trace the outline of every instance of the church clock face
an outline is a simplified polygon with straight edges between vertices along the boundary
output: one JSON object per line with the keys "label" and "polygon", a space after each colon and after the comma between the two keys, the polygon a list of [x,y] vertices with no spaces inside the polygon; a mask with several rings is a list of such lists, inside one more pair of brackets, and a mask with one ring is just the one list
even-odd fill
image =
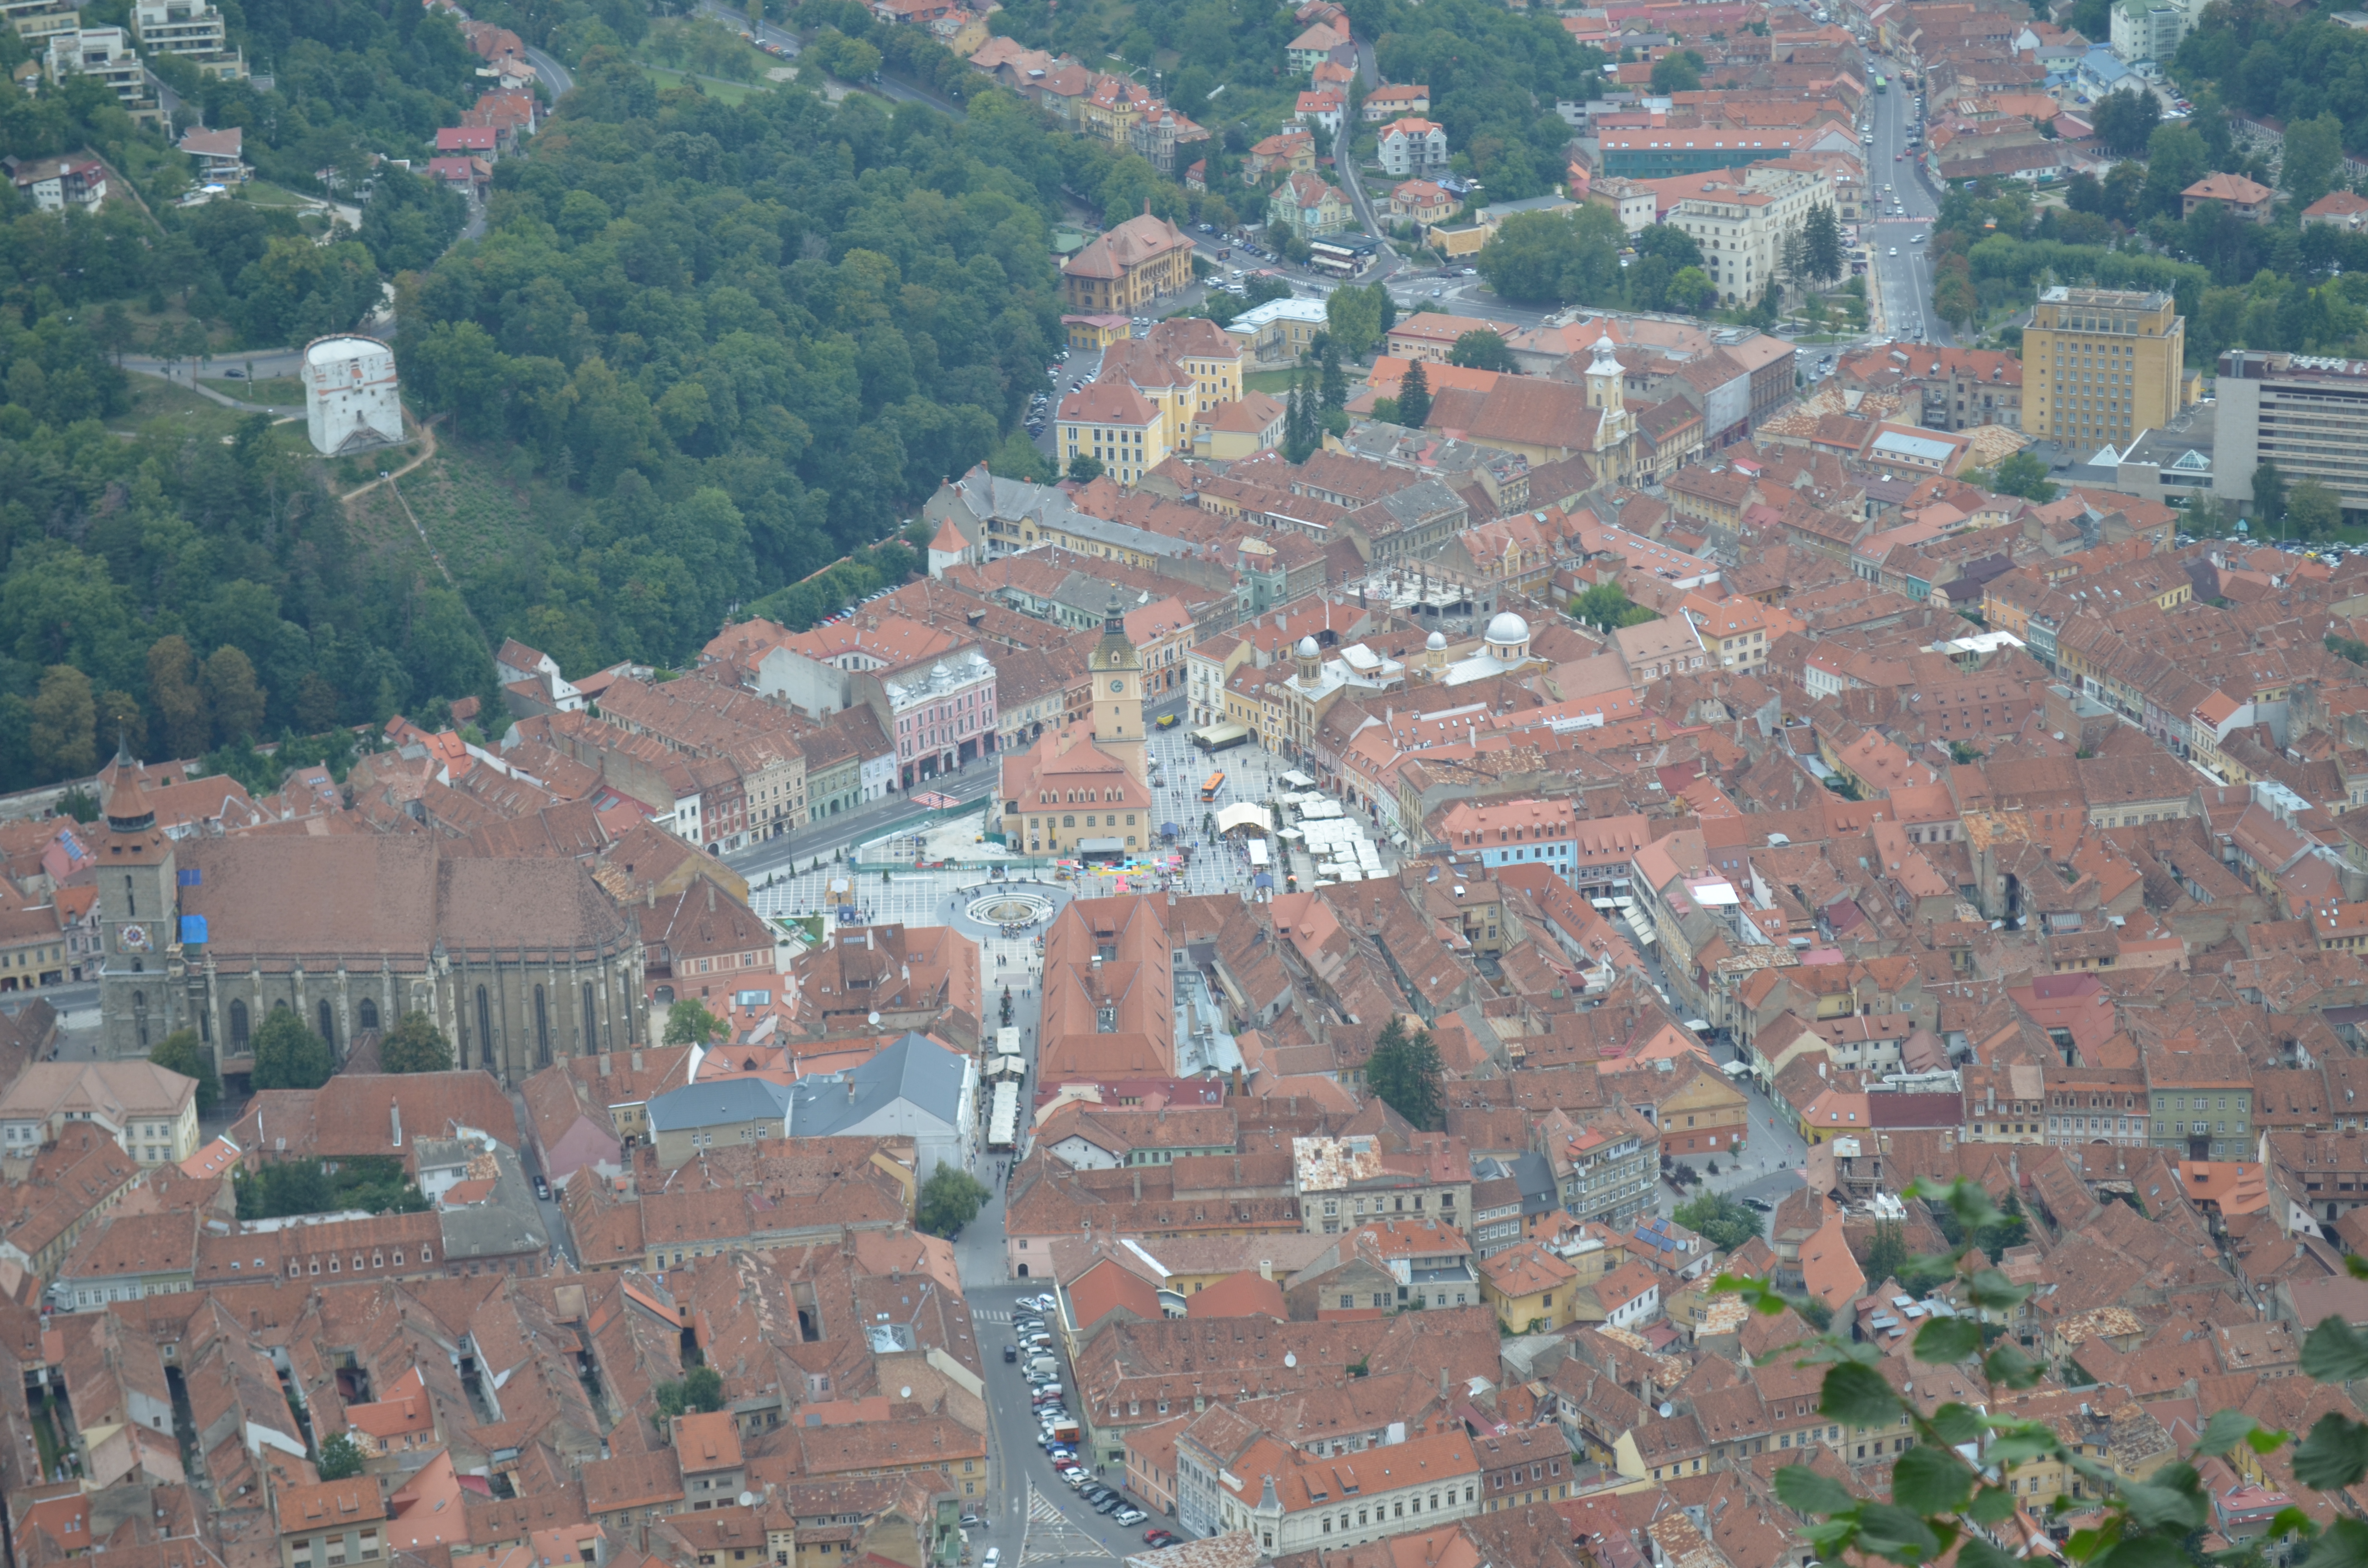
{"label": "church clock face", "polygon": [[119,938],[120,945],[127,949],[143,951],[149,949],[150,939],[144,926],[137,924],[127,924],[120,928]]}
{"label": "church clock face", "polygon": [[1110,683],[1110,689],[1113,694],[1121,694],[1124,688],[1122,681],[1114,679]]}

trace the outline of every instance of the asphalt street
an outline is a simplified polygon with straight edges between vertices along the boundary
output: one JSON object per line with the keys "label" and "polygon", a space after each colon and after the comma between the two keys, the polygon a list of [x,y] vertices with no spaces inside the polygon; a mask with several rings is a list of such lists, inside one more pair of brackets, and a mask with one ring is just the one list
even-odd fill
{"label": "asphalt street", "polygon": [[[1889,197],[1881,203],[1881,215],[1861,220],[1861,239],[1868,245],[1880,308],[1879,323],[1892,337],[1946,345],[1954,343],[1948,325],[1930,312],[1932,278],[1929,244],[1939,201],[1915,150],[1906,146],[1908,131],[1919,96],[1905,87],[1897,62],[1881,61],[1869,65],[1890,79],[1890,91],[1869,98],[1873,109],[1865,158],[1871,197]],[[1891,215],[1894,202],[1906,210],[1903,216]]]}
{"label": "asphalt street", "polygon": [[[882,835],[929,815],[931,809],[915,804],[901,792],[722,857],[732,869],[755,882],[768,873],[832,856],[833,851]],[[916,787],[917,790],[935,790],[964,803],[983,800],[997,787],[999,759],[992,756],[975,760],[962,769]]]}
{"label": "asphalt street", "polygon": [[[1104,1562],[1144,1550],[1143,1533],[1156,1528],[1177,1528],[1173,1518],[1144,1507],[1140,1499],[1131,1499],[1150,1517],[1132,1526],[1120,1526],[1096,1510],[1060,1477],[1041,1445],[1041,1436],[1022,1364],[1003,1361],[1003,1347],[1013,1344],[1012,1312],[1020,1300],[1046,1288],[1031,1280],[995,1286],[972,1285],[966,1280],[967,1298],[985,1369],[999,1469],[992,1513],[982,1510],[983,1528],[971,1533],[971,1557],[975,1563],[989,1546],[1001,1551],[1001,1568],[1032,1568],[1036,1565]],[[1123,1464],[1088,1466],[1104,1484],[1123,1489]],[[1076,1382],[1056,1342],[1055,1357],[1062,1362],[1062,1381],[1075,1411]]]}

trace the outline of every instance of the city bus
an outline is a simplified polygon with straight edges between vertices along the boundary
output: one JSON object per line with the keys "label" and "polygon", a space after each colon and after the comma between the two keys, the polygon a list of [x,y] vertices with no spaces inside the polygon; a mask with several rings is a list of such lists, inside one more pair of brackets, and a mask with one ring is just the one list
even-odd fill
{"label": "city bus", "polygon": [[1226,776],[1224,772],[1219,771],[1210,776],[1204,782],[1201,790],[1201,799],[1205,802],[1212,802],[1225,782]]}
{"label": "city bus", "polygon": [[1874,91],[1879,95],[1887,94],[1887,81],[1884,75],[1877,74],[1874,78]]}

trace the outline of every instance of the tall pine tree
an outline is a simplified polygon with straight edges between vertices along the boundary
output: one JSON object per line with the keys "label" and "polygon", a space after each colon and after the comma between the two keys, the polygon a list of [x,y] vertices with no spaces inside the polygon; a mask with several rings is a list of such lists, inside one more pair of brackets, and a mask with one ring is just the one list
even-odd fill
{"label": "tall pine tree", "polygon": [[1398,396],[1399,423],[1407,428],[1419,429],[1426,424],[1432,403],[1422,362],[1417,360],[1409,366],[1402,381]]}

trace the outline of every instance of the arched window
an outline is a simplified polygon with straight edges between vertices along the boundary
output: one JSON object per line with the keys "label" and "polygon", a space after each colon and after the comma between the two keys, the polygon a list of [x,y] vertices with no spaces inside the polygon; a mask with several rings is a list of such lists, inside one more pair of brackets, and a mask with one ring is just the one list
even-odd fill
{"label": "arched window", "polygon": [[244,1000],[233,1000],[230,1006],[230,1026],[231,1042],[234,1051],[241,1051],[248,1045],[250,1035],[249,1011]]}
{"label": "arched window", "polygon": [[317,1004],[316,1014],[318,1024],[318,1032],[323,1040],[334,1048],[336,1039],[334,1012],[330,1003],[326,998],[321,998]]}
{"label": "arched window", "polygon": [[146,997],[143,991],[136,991],[131,995],[138,1045],[144,1050],[149,1047],[150,1040]]}
{"label": "arched window", "polygon": [[492,1029],[487,989],[483,984],[476,989],[476,1006],[480,1041],[481,1064],[489,1067],[493,1064],[494,1038]]}
{"label": "arched window", "polygon": [[597,1016],[594,986],[589,981],[582,985],[583,1007],[578,1031],[581,1049],[587,1051],[597,1049],[596,1019]]}
{"label": "arched window", "polygon": [[533,996],[538,1052],[538,1066],[548,1067],[552,1060],[544,988],[539,983],[534,989]]}
{"label": "arched window", "polygon": [[360,1000],[359,1006],[359,1028],[366,1030],[377,1030],[380,1027],[379,1010],[375,999],[365,997]]}

